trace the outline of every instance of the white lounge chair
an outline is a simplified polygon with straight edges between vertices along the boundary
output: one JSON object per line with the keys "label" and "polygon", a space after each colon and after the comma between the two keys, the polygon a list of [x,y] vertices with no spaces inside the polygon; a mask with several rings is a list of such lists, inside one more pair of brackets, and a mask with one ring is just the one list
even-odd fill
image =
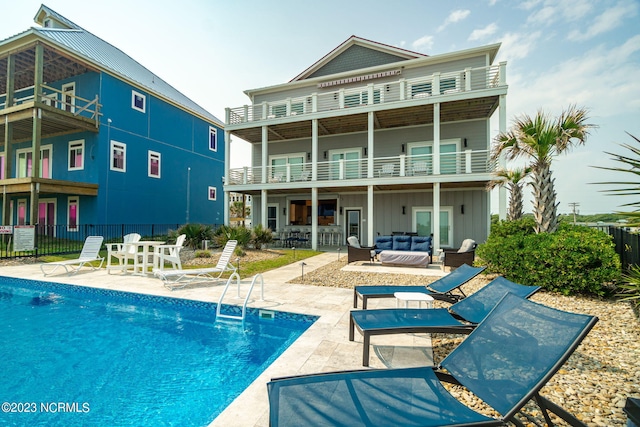
{"label": "white lounge chair", "polygon": [[237,268],[232,265],[230,261],[237,244],[237,240],[229,240],[226,244],[216,266],[211,268],[164,270],[154,269],[154,275],[162,280],[165,286],[171,290],[183,287],[191,283],[208,282],[217,281],[226,271],[235,272]]}
{"label": "white lounge chair", "polygon": [[[91,269],[94,270],[101,268],[104,261],[104,257],[100,257],[99,253],[103,240],[103,236],[88,236],[85,241],[80,256],[76,259],[52,262],[48,263],[44,263],[39,266],[45,276],[53,274],[59,267],[63,267],[68,275],[76,274],[84,265],[93,261],[100,261],[100,264],[97,268],[90,264]],[[51,266],[52,268],[49,272],[45,271],[45,266],[47,270]]]}
{"label": "white lounge chair", "polygon": [[[140,241],[141,237],[139,233],[131,233],[123,236],[123,242],[119,243],[110,243],[106,245],[108,251],[107,258],[107,264],[106,268],[109,275],[112,269],[117,269],[125,272],[127,267],[128,259],[132,259],[135,255],[135,246],[126,246],[127,243],[132,243]],[[118,260],[118,265],[112,265],[112,256]]]}
{"label": "white lounge chair", "polygon": [[174,245],[163,245],[155,246],[154,262],[158,263],[153,267],[163,271],[165,263],[171,263],[173,268],[178,270],[182,269],[180,257],[180,252],[183,247],[186,238],[186,234],[182,234],[178,236]]}

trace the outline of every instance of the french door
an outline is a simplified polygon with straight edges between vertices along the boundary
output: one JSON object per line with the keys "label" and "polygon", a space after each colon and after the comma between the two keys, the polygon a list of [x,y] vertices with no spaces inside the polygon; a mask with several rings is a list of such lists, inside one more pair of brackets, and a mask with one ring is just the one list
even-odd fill
{"label": "french door", "polygon": [[333,150],[330,152],[331,168],[331,179],[349,179],[360,178],[360,159],[361,153],[360,149],[355,150],[351,149],[352,150]]}
{"label": "french door", "polygon": [[[433,208],[425,207],[413,207],[412,212],[413,232],[417,232],[421,236],[428,236],[434,233],[433,216]],[[453,207],[441,207],[440,212],[440,242],[439,240],[440,247],[453,247],[453,234],[452,229]]]}

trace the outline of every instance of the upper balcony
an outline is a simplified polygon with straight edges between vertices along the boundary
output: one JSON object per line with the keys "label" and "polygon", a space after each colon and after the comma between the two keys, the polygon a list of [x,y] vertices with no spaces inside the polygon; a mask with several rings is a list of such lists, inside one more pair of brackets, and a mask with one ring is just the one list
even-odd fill
{"label": "upper balcony", "polygon": [[96,133],[99,129],[100,107],[97,96],[91,100],[82,98],[72,93],[54,88],[43,84],[40,93],[36,100],[33,86],[21,89],[16,92],[11,106],[7,107],[5,102],[6,94],[0,94],[0,143],[4,143],[5,134],[4,129],[6,123],[12,123],[12,142],[30,141],[33,136],[33,108],[40,108],[41,128],[41,134],[44,139],[49,136],[73,133],[88,130]]}
{"label": "upper balcony", "polygon": [[[395,81],[376,84],[372,83],[352,88],[341,88],[335,91],[315,92],[307,96],[286,99],[226,109],[226,124],[228,129],[249,142],[258,142],[261,135],[258,128],[252,132],[241,130],[262,125],[277,125],[278,123],[305,120],[312,118],[333,117],[373,110],[382,112],[386,110],[445,102],[440,111],[442,122],[483,117],[489,117],[497,105],[497,94],[506,93],[506,61],[496,65],[467,69],[445,73],[436,73],[422,77],[409,79],[401,78]],[[411,124],[406,120],[414,120],[413,115],[406,113],[390,115],[382,119],[381,127],[395,127]],[[277,131],[282,139],[300,137],[300,135],[288,135],[284,128],[283,132]],[[345,80],[342,84],[352,83]]]}
{"label": "upper balcony", "polygon": [[442,153],[436,169],[433,155],[403,155],[375,158],[346,159],[318,162],[314,167],[313,163],[300,163],[275,166],[261,166],[230,169],[225,185],[229,191],[248,192],[260,189],[268,189],[291,190],[314,187],[322,188],[337,187],[349,187],[366,185],[387,186],[408,185],[412,184],[431,185],[435,182],[480,185],[485,185],[496,165],[491,160],[489,150],[475,150],[467,149],[463,151]]}

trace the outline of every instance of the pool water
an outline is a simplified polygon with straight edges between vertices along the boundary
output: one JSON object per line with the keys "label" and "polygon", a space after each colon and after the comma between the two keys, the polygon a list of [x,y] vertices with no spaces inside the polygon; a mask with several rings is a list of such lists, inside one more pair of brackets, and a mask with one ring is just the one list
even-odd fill
{"label": "pool water", "polygon": [[0,383],[0,399],[2,406],[0,425],[94,426],[206,426],[315,321],[316,317],[276,312],[273,319],[264,319],[257,310],[249,309],[244,324],[238,321],[214,322],[215,304],[11,278],[0,277],[0,324],[3,330],[0,352],[2,379]]}

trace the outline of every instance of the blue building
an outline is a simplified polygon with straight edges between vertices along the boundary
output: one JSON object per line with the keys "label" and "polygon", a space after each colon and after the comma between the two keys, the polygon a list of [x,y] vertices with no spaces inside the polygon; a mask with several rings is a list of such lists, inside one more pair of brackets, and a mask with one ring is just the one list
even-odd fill
{"label": "blue building", "polygon": [[224,219],[222,185],[225,155],[224,130],[221,121],[120,50],[43,5],[35,16],[35,22],[39,25],[0,42],[0,180],[2,204],[2,225],[37,224],[42,228],[52,230],[54,224],[64,224],[70,232],[84,224],[145,224],[222,223]]}

